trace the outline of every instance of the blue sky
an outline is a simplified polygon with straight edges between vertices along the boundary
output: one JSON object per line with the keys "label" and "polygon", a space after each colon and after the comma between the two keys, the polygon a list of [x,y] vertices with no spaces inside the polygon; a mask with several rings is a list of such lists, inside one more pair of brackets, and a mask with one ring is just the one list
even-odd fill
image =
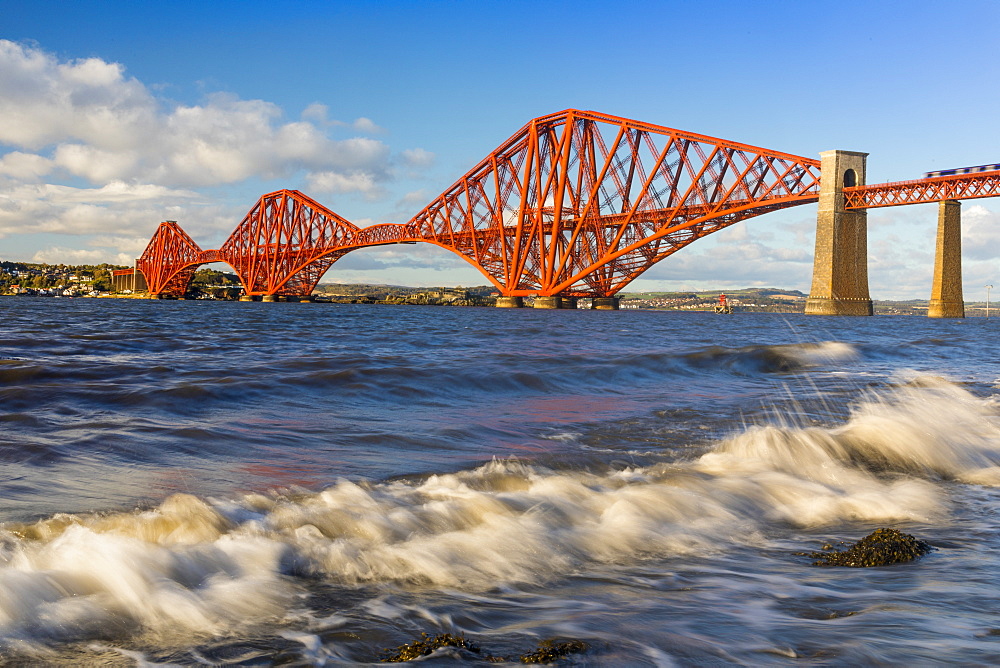
{"label": "blue sky", "polygon": [[[868,182],[905,180],[935,169],[1000,162],[1000,135],[993,129],[1000,105],[996,51],[1000,29],[1000,2],[877,2],[464,2],[67,2],[0,1],[0,259],[58,262],[125,262],[141,253],[160,220],[176,219],[203,248],[218,247],[262,192],[288,187],[301,190],[359,225],[407,220],[531,118],[568,108],[589,109],[810,157],[834,148],[870,152]],[[813,204],[759,217],[700,241],[649,270],[631,287],[663,290],[770,286],[809,290],[816,211]],[[870,286],[873,298],[926,298],[930,291],[936,207],[924,206],[874,210],[869,215]],[[360,250],[338,261],[323,280],[428,285],[483,284],[486,280],[462,260],[437,247],[421,245]],[[984,284],[1000,281],[1000,201],[989,199],[963,204],[965,298],[982,299]]]}

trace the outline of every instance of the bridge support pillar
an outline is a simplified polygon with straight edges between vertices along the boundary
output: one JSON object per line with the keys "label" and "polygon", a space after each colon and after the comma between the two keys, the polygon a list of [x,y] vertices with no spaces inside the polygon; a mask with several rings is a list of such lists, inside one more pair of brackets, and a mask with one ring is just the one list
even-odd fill
{"label": "bridge support pillar", "polygon": [[560,308],[567,309],[577,309],[578,306],[577,299],[573,297],[561,297],[560,300]]}
{"label": "bridge support pillar", "polygon": [[261,301],[264,302],[275,302],[280,301],[278,295],[263,295]]}
{"label": "bridge support pillar", "polygon": [[496,300],[496,307],[503,308],[521,308],[524,306],[522,297],[515,296],[511,297],[507,296],[499,296]]}
{"label": "bridge support pillar", "polygon": [[250,302],[254,301],[253,296],[251,295],[244,294],[239,297],[239,301],[244,302]]}
{"label": "bridge support pillar", "polygon": [[592,308],[596,310],[619,310],[619,298],[615,297],[595,297],[592,301]]}
{"label": "bridge support pillar", "polygon": [[561,298],[557,296],[548,296],[536,295],[532,306],[537,309],[557,309],[561,308]]}
{"label": "bridge support pillar", "polygon": [[845,210],[844,187],[865,185],[866,153],[836,150],[820,153],[822,174],[817,221],[816,242],[812,286],[805,310],[805,314],[869,316],[873,314],[872,300],[869,295],[867,264],[867,210]]}
{"label": "bridge support pillar", "polygon": [[939,206],[935,261],[932,288],[928,312],[928,317],[941,318],[965,318],[962,285],[961,256],[961,203],[957,201],[941,201]]}

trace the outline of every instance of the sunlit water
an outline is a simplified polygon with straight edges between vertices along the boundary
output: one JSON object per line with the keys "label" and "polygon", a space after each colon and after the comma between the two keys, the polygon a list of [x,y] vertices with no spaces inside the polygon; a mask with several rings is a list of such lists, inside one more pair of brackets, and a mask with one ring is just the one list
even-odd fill
{"label": "sunlit water", "polygon": [[[564,665],[728,665],[987,664],[1000,662],[999,408],[996,319],[861,318],[285,304],[0,298],[0,655],[7,664],[198,665],[312,665],[377,662],[386,649],[417,640],[421,632],[463,634],[492,655],[516,657],[548,638],[583,640],[588,650],[561,660]],[[825,542],[855,541],[878,527],[898,527],[937,548],[915,563],[870,569],[817,568],[797,552],[818,550]],[[475,655],[446,649],[430,663],[476,664]]]}

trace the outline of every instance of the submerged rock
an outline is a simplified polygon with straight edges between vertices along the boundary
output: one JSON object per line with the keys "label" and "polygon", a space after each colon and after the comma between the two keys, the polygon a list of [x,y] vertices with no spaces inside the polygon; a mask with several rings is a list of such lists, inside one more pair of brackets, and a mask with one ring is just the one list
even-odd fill
{"label": "submerged rock", "polygon": [[873,532],[845,550],[835,550],[829,545],[824,545],[825,552],[798,553],[815,559],[813,566],[874,567],[909,562],[931,551],[931,547],[928,543],[894,529],[880,528]]}

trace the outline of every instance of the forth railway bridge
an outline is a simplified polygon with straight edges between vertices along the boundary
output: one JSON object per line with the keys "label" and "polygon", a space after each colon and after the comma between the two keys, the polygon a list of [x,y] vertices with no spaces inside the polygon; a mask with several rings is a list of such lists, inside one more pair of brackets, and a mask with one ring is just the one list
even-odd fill
{"label": "forth railway bridge", "polygon": [[536,308],[559,308],[587,296],[598,309],[617,309],[616,294],[650,267],[697,240],[743,220],[788,207],[819,202],[812,287],[805,312],[830,315],[872,315],[872,302],[868,292],[866,210],[877,207],[939,202],[937,248],[929,316],[964,317],[961,281],[960,199],[1000,196],[1000,171],[985,171],[866,186],[866,153],[828,150],[817,160],[589,111],[567,110],[530,121],[406,223],[381,224],[360,228],[297,190],[282,190],[262,196],[219,249],[203,250],[175,221],[161,223],[136,265],[154,298],[181,296],[200,264],[227,262],[241,281],[245,299],[309,298],[318,281],[337,260],[353,250],[387,244],[432,243],[458,254],[483,274],[499,293],[497,306],[518,307],[531,295]]}

